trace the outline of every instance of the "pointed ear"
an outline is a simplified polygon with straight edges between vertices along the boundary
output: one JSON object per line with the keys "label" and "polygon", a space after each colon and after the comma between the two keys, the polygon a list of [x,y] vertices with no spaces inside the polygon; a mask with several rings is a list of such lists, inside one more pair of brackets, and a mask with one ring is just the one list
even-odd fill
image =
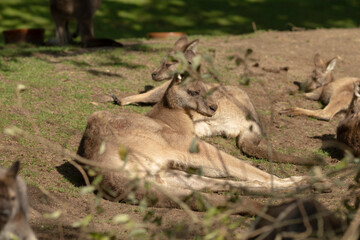
{"label": "pointed ear", "polygon": [[195,39],[197,40],[194,40],[187,44],[185,48],[184,47],[184,52],[189,51],[193,51],[195,53],[197,48],[198,42],[199,44],[199,39]]}
{"label": "pointed ear", "polygon": [[180,51],[185,48],[185,47],[188,42],[188,40],[186,36],[183,36],[179,38],[175,43],[173,49],[179,51]]}
{"label": "pointed ear", "polygon": [[360,82],[358,81],[357,81],[353,83],[354,85],[354,93],[357,98],[360,98],[360,85],[359,87]]}
{"label": "pointed ear", "polygon": [[323,68],[324,67],[324,63],[322,59],[321,58],[319,53],[317,53],[316,55],[315,53],[314,60],[315,67],[319,67]]}
{"label": "pointed ear", "polygon": [[337,61],[337,57],[334,58],[327,63],[326,73],[327,72],[329,72],[333,70],[335,66]]}
{"label": "pointed ear", "polygon": [[21,162],[17,161],[7,170],[6,174],[6,178],[7,177],[11,179],[15,179],[19,171],[20,167],[20,163]]}

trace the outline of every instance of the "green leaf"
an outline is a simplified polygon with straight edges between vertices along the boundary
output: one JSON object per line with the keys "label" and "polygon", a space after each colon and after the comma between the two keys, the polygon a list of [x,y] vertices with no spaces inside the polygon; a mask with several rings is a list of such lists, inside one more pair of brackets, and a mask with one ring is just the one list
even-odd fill
{"label": "green leaf", "polygon": [[334,168],[336,169],[334,170],[338,170],[345,169],[348,165],[348,161],[345,159],[344,159],[341,161],[337,164],[336,164]]}
{"label": "green leaf", "polygon": [[84,194],[90,193],[95,191],[95,187],[93,186],[84,186],[86,187],[82,187],[80,191],[81,196],[82,195],[86,195]]}
{"label": "green leaf", "polygon": [[121,159],[125,161],[127,160],[128,156],[128,151],[126,147],[122,145],[120,145],[119,148],[119,154]]}
{"label": "green leaf", "polygon": [[88,214],[90,215],[87,215],[84,219],[77,222],[72,223],[72,227],[76,228],[80,227],[84,227],[87,226],[93,217],[92,214]]}
{"label": "green leaf", "polygon": [[132,231],[131,232],[129,235],[129,237],[138,237],[142,236],[142,237],[146,235],[147,231],[143,228],[138,228],[140,229],[136,229]]}
{"label": "green leaf", "polygon": [[94,180],[92,181],[92,185],[97,186],[102,182],[103,177],[100,173],[100,175],[96,176]]}
{"label": "green leaf", "polygon": [[100,146],[99,153],[99,155],[101,155],[105,152],[106,148],[106,145],[104,141],[103,141]]}
{"label": "green leaf", "polygon": [[130,216],[126,214],[121,214],[117,215],[112,218],[112,222],[115,224],[119,224],[126,223],[130,221]]}
{"label": "green leaf", "polygon": [[192,141],[190,146],[189,151],[191,153],[199,153],[199,151],[197,143],[197,137],[195,136]]}
{"label": "green leaf", "polygon": [[193,70],[197,70],[201,63],[201,55],[199,55],[195,56],[192,60],[192,66]]}
{"label": "green leaf", "polygon": [[59,210],[56,211],[51,213],[46,213],[44,214],[44,218],[51,219],[57,219],[61,216],[62,212]]}

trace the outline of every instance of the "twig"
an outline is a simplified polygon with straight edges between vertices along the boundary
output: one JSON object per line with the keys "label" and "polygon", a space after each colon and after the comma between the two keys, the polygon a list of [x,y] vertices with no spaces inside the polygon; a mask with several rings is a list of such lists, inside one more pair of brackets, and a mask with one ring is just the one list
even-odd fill
{"label": "twig", "polygon": [[359,207],[356,213],[354,218],[349,227],[341,239],[342,240],[356,240],[359,238],[360,232],[360,207]]}

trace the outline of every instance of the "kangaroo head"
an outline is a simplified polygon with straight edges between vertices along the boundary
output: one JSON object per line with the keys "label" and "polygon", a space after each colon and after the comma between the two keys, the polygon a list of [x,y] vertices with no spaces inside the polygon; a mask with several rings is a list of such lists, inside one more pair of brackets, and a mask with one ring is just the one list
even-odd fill
{"label": "kangaroo head", "polygon": [[16,214],[16,210],[19,206],[19,201],[17,198],[16,179],[20,164],[18,160],[7,170],[0,172],[0,231],[12,217]]}
{"label": "kangaroo head", "polygon": [[324,85],[325,84],[330,82],[334,80],[334,78],[332,72],[336,64],[337,59],[336,57],[332,59],[325,64],[320,56],[321,55],[317,53],[314,57],[314,62],[315,68],[311,76],[311,81],[308,85],[305,92],[309,92]]}
{"label": "kangaroo head", "polygon": [[356,81],[352,84],[354,84],[354,93],[352,101],[348,109],[347,115],[352,114],[356,114],[360,112],[360,80],[358,81]]}
{"label": "kangaroo head", "polygon": [[180,39],[176,41],[173,48],[163,59],[159,67],[153,71],[152,75],[152,79],[156,81],[160,81],[172,79],[173,76],[177,69],[178,63],[178,62],[174,57],[174,55],[178,52],[179,52],[183,53],[187,61],[188,61],[190,65],[192,62],[193,57],[196,56],[196,48],[199,41],[198,39],[190,42],[189,43],[187,37],[181,37]]}
{"label": "kangaroo head", "polygon": [[205,116],[210,117],[214,115],[217,109],[217,105],[211,96],[211,94],[209,94],[205,85],[202,81],[195,80],[188,78],[182,76],[184,75],[176,74],[173,78],[173,80],[166,92],[164,98],[166,104],[169,108],[178,109],[183,109],[188,112],[191,111],[195,111]]}

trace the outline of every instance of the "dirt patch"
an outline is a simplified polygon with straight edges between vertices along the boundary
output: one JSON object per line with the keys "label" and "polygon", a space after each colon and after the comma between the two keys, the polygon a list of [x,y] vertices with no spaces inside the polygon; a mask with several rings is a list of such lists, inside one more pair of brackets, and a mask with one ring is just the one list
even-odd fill
{"label": "dirt patch", "polygon": [[[317,154],[324,158],[328,166],[336,165],[341,157],[333,152],[321,149],[323,141],[335,138],[336,126],[343,117],[340,113],[330,122],[321,121],[306,117],[297,117],[291,118],[278,114],[279,110],[292,106],[314,109],[322,108],[319,103],[305,99],[294,82],[303,82],[308,80],[313,68],[313,58],[315,53],[320,53],[325,60],[338,56],[342,59],[335,68],[335,77],[360,76],[360,69],[357,65],[360,61],[360,33],[358,29],[335,29],[297,32],[260,32],[246,36],[200,37],[199,52],[215,55],[215,63],[225,84],[238,85],[249,94],[262,120],[268,138],[275,149],[304,157],[311,157]],[[101,200],[102,212],[98,213],[85,232],[72,228],[71,224],[97,211],[92,208],[96,197],[92,194],[80,195],[78,186],[81,185],[81,177],[77,171],[67,164],[67,157],[45,151],[4,137],[0,142],[1,160],[7,163],[30,156],[35,152],[37,158],[43,159],[44,165],[39,164],[31,166],[37,175],[31,178],[30,185],[46,185],[65,177],[69,182],[59,182],[57,189],[44,191],[34,187],[29,187],[29,196],[32,209],[30,215],[31,223],[40,239],[73,239],[86,238],[86,231],[106,232],[116,235],[118,239],[127,239],[130,231],[124,227],[112,223],[111,218],[118,214],[129,214],[134,221],[140,223],[145,215],[132,205]],[[155,84],[151,81],[150,74],[165,53],[167,48],[173,44],[173,40],[148,40],[141,43],[142,48],[124,41],[125,46],[122,54],[136,55],[135,58],[125,59],[112,53],[108,61],[99,66],[94,64],[88,56],[73,55],[59,56],[51,56],[48,60],[56,64],[54,72],[67,74],[69,78],[62,78],[64,82],[81,80],[93,90],[89,104],[97,104],[94,109],[100,109],[111,101],[107,91],[98,85],[99,80],[114,86],[113,93],[122,96],[137,93],[147,85]],[[156,215],[162,216],[162,226],[145,223],[146,227],[160,233],[165,237],[168,232],[172,232],[176,237],[184,239],[200,234],[200,230],[189,222],[187,215],[181,209],[153,209]],[[341,206],[340,200],[346,189],[346,186],[334,188],[332,193],[318,195],[317,198],[333,210]],[[244,159],[236,147],[234,139],[224,139],[220,137],[205,138],[222,150]],[[250,82],[243,86],[244,65],[238,66],[228,58],[233,55],[243,56],[246,49],[252,49],[253,53],[248,64]],[[308,168],[287,164],[275,165],[274,171],[279,176],[300,175],[308,172]],[[66,122],[62,126],[67,131],[73,131],[71,139],[60,142],[72,150],[76,149],[83,131],[67,129]],[[53,212],[61,210],[61,218],[54,220],[44,218],[44,214]],[[270,172],[270,163],[254,160],[253,164]],[[244,231],[251,220],[246,218],[239,230]],[[132,111],[131,108],[112,107],[113,111]],[[67,60],[77,62],[76,67],[66,65]],[[176,230],[177,223],[184,223],[182,230]],[[117,89],[119,82],[124,83],[125,88]],[[144,54],[149,49],[154,49],[151,54]],[[25,179],[30,178],[27,173],[23,172]],[[61,97],[52,101],[63,101]],[[0,75],[0,82],[5,77]],[[2,114],[9,111],[0,110]],[[70,185],[74,190],[68,191]],[[194,213],[202,217],[202,213]],[[329,167],[323,167],[324,171]]]}

